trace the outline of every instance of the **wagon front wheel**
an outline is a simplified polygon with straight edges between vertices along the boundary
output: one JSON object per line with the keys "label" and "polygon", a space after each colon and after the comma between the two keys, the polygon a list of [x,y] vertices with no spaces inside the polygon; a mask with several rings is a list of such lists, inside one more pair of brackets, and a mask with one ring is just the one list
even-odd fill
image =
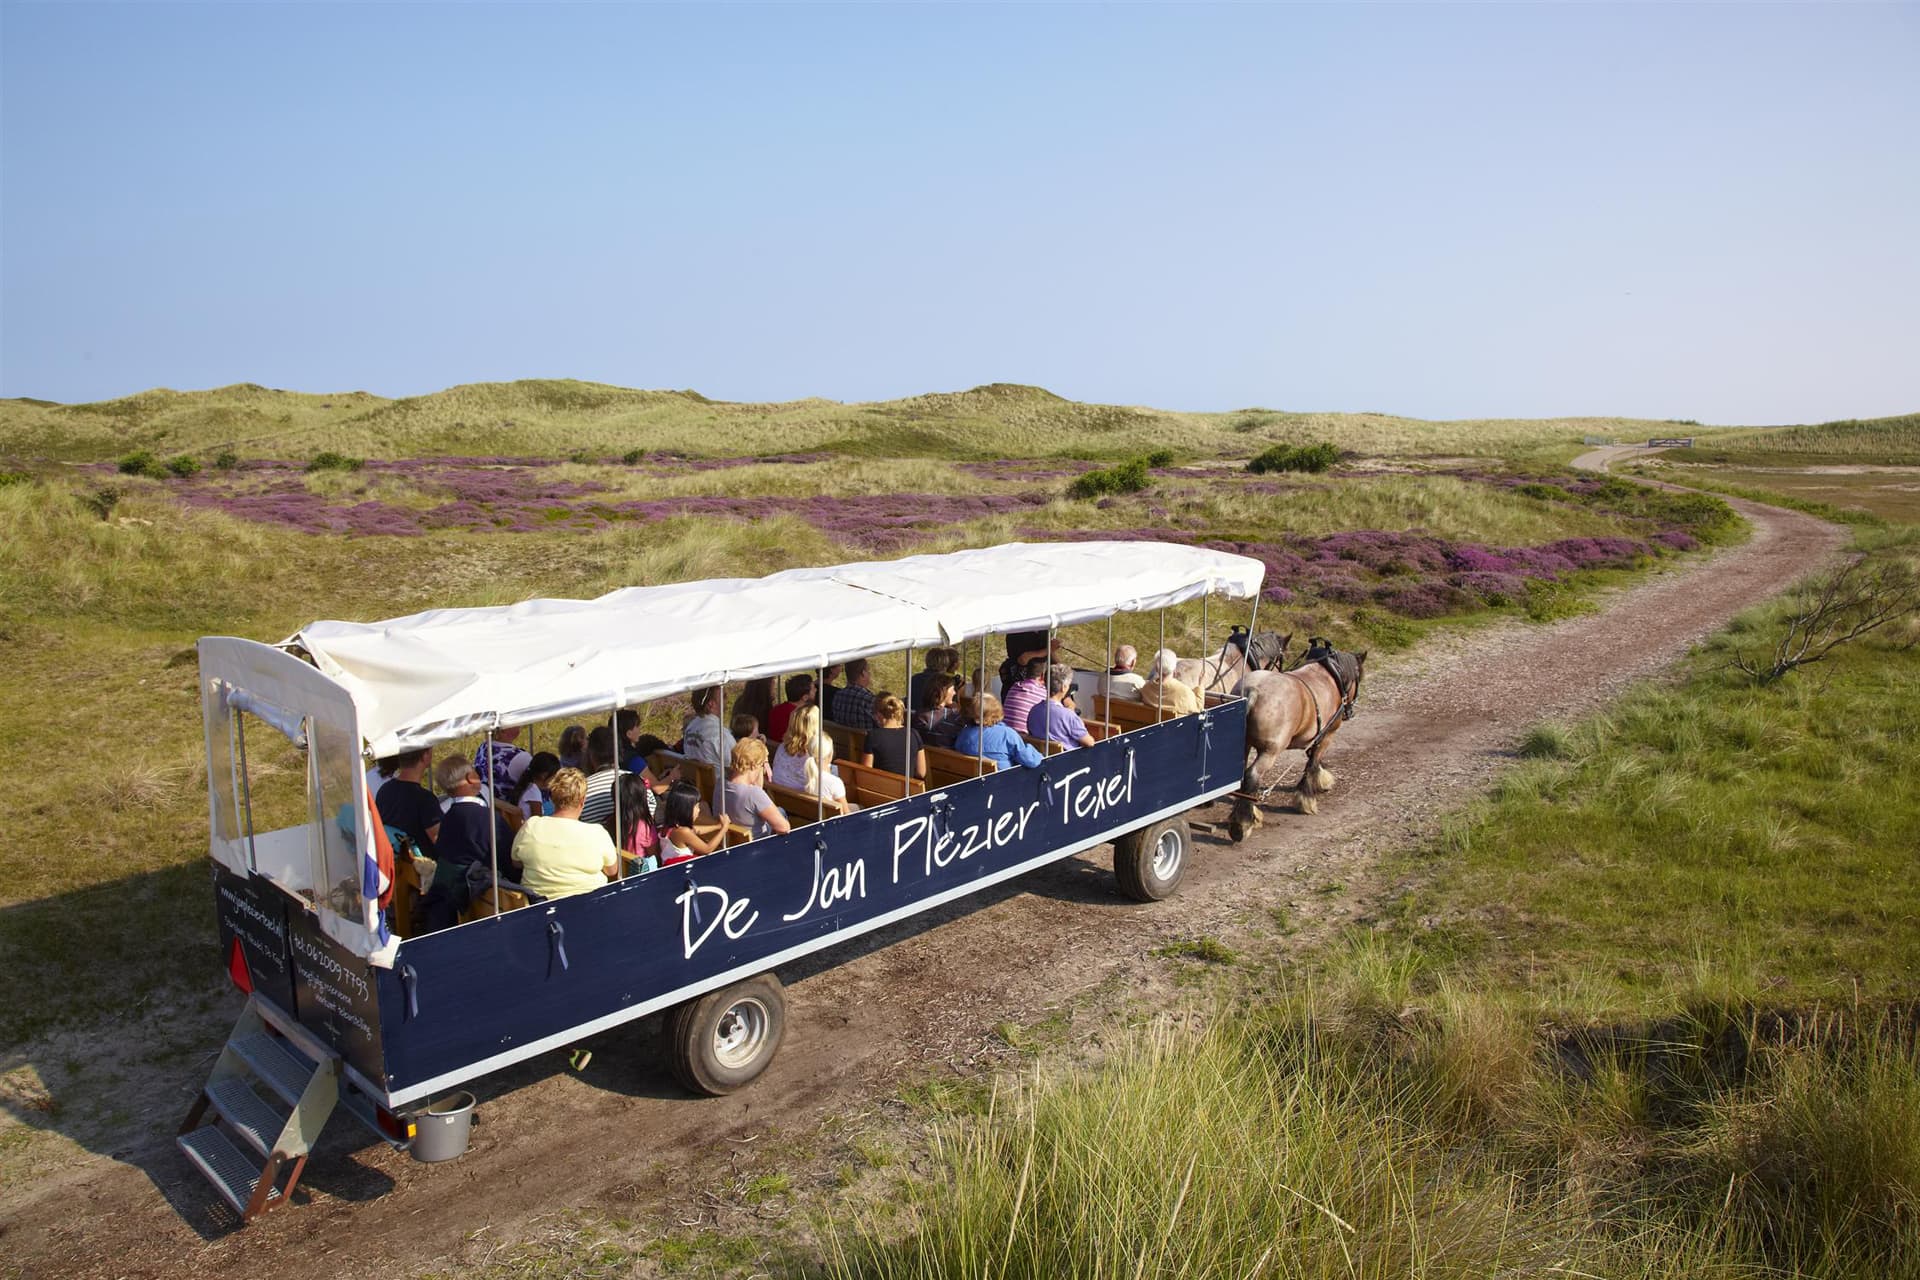
{"label": "wagon front wheel", "polygon": [[1160,901],[1170,896],[1176,889],[1185,872],[1192,843],[1191,831],[1184,816],[1173,816],[1124,836],[1115,844],[1115,874],[1120,890],[1127,896],[1142,902]]}
{"label": "wagon front wheel", "polygon": [[711,1096],[725,1095],[747,1085],[767,1068],[777,1052],[784,1030],[784,996],[779,979],[769,972],[729,986],[675,1007],[666,1018],[667,1065],[678,1081],[690,1091]]}

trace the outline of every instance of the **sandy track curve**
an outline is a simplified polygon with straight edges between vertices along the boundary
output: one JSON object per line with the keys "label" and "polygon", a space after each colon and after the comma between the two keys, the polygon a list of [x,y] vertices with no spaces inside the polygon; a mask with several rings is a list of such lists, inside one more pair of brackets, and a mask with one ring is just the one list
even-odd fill
{"label": "sandy track curve", "polygon": [[[906,1081],[992,1059],[996,1023],[1031,1021],[1111,980],[1122,994],[1147,990],[1160,967],[1149,952],[1173,939],[1207,933],[1230,938],[1271,907],[1286,905],[1308,943],[1363,909],[1374,853],[1417,835],[1433,816],[1464,801],[1509,759],[1514,739],[1536,720],[1591,710],[1633,680],[1659,671],[1742,609],[1776,594],[1838,551],[1845,531],[1805,515],[1729,498],[1754,527],[1748,543],[1657,573],[1612,597],[1600,613],[1543,627],[1515,622],[1480,629],[1377,664],[1356,717],[1327,756],[1341,783],[1312,819],[1268,810],[1268,824],[1241,847],[1203,836],[1179,896],[1153,907],[1127,903],[1113,893],[1104,848],[920,918],[782,972],[789,985],[789,1037],[771,1071],[745,1093],[717,1101],[685,1098],[655,1065],[652,1019],[593,1040],[594,1062],[583,1076],[569,1073],[557,1054],[481,1082],[484,1121],[466,1158],[435,1167],[331,1133],[302,1182],[313,1202],[275,1212],[243,1232],[219,1233],[212,1193],[171,1149],[174,1115],[154,1116],[143,1140],[34,1186],[12,1188],[0,1217],[0,1271],[53,1276],[254,1276],[274,1264],[312,1275],[391,1277],[478,1260],[542,1216],[586,1206],[672,1228],[703,1216],[700,1189],[723,1190],[746,1154],[814,1133],[822,1118],[870,1110]],[[1597,471],[1629,449],[1597,450],[1575,463]],[[182,1109],[204,1065],[191,1062],[180,1071]]]}

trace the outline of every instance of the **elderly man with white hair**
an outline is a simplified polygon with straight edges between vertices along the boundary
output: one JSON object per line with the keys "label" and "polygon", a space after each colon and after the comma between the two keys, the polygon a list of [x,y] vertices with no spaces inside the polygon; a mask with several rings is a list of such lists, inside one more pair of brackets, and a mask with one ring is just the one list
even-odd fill
{"label": "elderly man with white hair", "polygon": [[1139,699],[1147,705],[1162,708],[1169,717],[1197,713],[1200,709],[1200,702],[1195,690],[1173,676],[1179,659],[1172,649],[1161,649],[1155,654],[1151,664],[1149,676],[1140,688]]}
{"label": "elderly man with white hair", "polygon": [[1119,702],[1140,702],[1140,685],[1146,684],[1146,678],[1133,670],[1133,664],[1140,661],[1140,651],[1131,645],[1118,645],[1114,651],[1114,665],[1103,672],[1085,672],[1081,681],[1081,693],[1091,693],[1093,699],[1088,704],[1097,710],[1103,699],[1113,699]]}

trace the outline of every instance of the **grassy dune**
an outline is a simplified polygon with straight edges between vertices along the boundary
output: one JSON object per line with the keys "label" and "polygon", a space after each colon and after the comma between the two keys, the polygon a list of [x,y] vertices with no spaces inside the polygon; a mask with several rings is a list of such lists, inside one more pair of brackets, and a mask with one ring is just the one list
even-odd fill
{"label": "grassy dune", "polygon": [[1245,457],[1272,443],[1326,441],[1369,455],[1566,455],[1590,432],[1632,438],[1672,430],[1671,424],[1607,418],[1433,422],[1372,413],[1295,413],[1264,409],[1201,413],[1078,403],[1035,387],[1001,384],[885,402],[846,403],[817,399],[765,404],[720,402],[691,391],[636,390],[568,379],[462,385],[428,395],[391,400],[361,392],[313,395],[242,384],[198,393],[159,389],[112,401],[73,406],[23,400],[0,401],[0,455],[99,462],[138,448],[209,458],[226,448],[246,457],[305,457],[327,450],[372,458],[442,454],[616,457],[635,449],[715,456],[825,451],[871,457],[1007,458],[1020,457],[1114,458],[1161,446],[1199,457]]}
{"label": "grassy dune", "polygon": [[1870,420],[1846,420],[1820,424],[1728,433],[1694,449],[1673,451],[1670,455],[1682,461],[1727,461],[1752,465],[1764,455],[1780,455],[1783,463],[1829,460],[1843,462],[1920,464],[1920,413]]}

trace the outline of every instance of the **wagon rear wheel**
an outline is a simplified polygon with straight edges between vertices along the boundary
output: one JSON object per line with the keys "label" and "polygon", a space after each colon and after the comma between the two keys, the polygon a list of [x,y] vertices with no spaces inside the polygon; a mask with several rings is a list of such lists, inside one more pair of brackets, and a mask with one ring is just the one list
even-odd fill
{"label": "wagon rear wheel", "polygon": [[1191,832],[1185,817],[1176,815],[1124,836],[1115,845],[1115,874],[1120,890],[1127,896],[1142,902],[1160,901],[1170,896],[1176,889],[1185,872],[1192,843]]}
{"label": "wagon rear wheel", "polygon": [[746,1086],[767,1068],[775,1056],[784,1032],[784,999],[781,983],[769,972],[737,983],[675,1007],[667,1016],[665,1029],[669,1069],[679,1082],[693,1092],[717,1097]]}

